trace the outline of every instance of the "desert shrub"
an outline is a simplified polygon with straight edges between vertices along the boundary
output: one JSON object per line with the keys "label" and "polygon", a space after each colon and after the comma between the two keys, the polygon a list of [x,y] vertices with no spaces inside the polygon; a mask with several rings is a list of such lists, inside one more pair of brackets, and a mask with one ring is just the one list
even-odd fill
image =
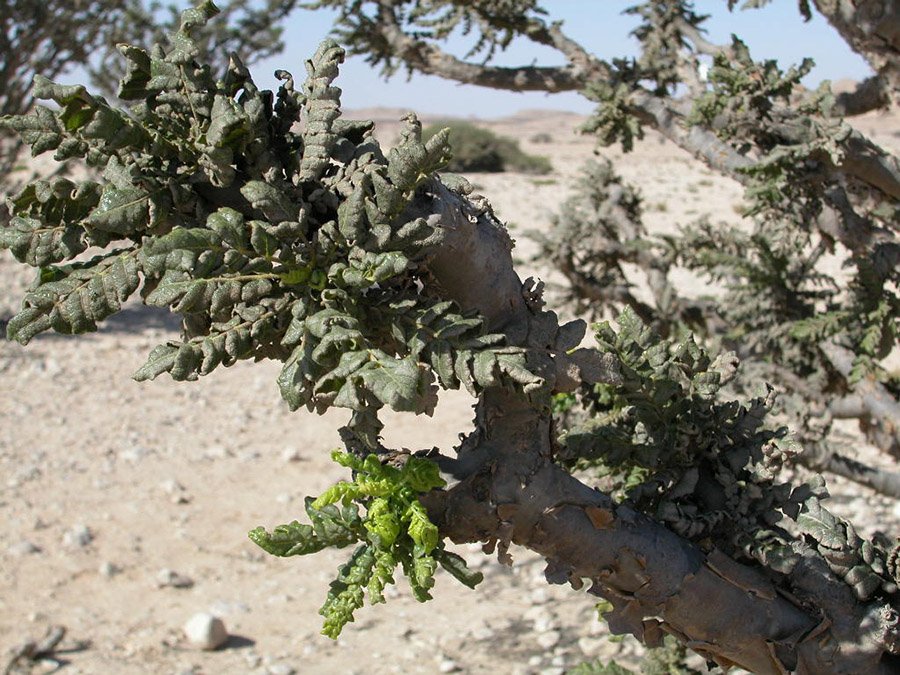
{"label": "desert shrub", "polygon": [[444,128],[449,129],[449,139],[452,157],[445,170],[458,173],[473,172],[497,172],[512,171],[529,174],[543,175],[552,171],[552,164],[546,157],[527,154],[519,146],[517,141],[508,137],[498,135],[491,131],[467,122],[449,121],[436,123],[423,129],[423,137],[427,140]]}
{"label": "desert shrub", "polygon": [[[563,271],[573,270],[571,298],[590,319],[606,308],[619,320],[594,324],[593,346],[585,346],[586,320],[561,321],[545,304],[542,283],[517,276],[509,232],[464,180],[441,181],[453,141],[446,130],[425,137],[416,116],[409,114],[397,145],[385,153],[367,122],[342,119],[336,79],[345,51],[328,40],[306,64],[308,76],[299,89],[285,70],[277,92],[260,91],[237,56],[217,70],[197,44],[216,9],[209,1],[186,13],[170,44],[150,50],[122,47],[127,66],[118,94],[131,104],[126,111],[81,88],[38,79],[34,96],[54,103],[2,121],[38,153],[88,164],[99,174],[78,182],[60,178],[34,181],[12,196],[0,243],[36,276],[6,334],[24,344],[47,330],[72,334],[92,331],[133,295],[181,316],[182,335],[155,348],[135,379],[194,380],[243,359],[281,362],[277,384],[290,409],[345,409],[348,419],[333,459],[352,474],[306,504],[305,522],[251,530],[251,539],[276,556],[306,555],[328,548],[356,547],[332,583],[322,610],[325,635],[336,636],[366,601],[381,603],[397,569],[407,577],[417,600],[427,601],[439,566],[470,587],[480,580],[444,544],[480,541],[506,565],[513,541],[545,557],[547,582],[589,587],[613,633],[629,633],[656,648],[670,635],[708,660],[764,673],[894,672],[900,652],[900,545],[877,533],[868,539],[826,509],[825,481],[816,474],[804,482],[781,469],[800,452],[796,437],[772,413],[777,399],[769,386],[753,397],[736,388],[742,351],[758,384],[778,373],[858,419],[873,439],[896,440],[896,385],[877,365],[897,335],[896,159],[837,119],[827,91],[792,109],[789,94],[805,68],[782,72],[771,62],[754,62],[740,42],[717,48],[700,37],[700,18],[686,2],[648,2],[640,6],[642,59],[604,63],[567,38],[532,0],[333,2],[350,47],[391,72],[401,64],[431,71],[455,62],[433,46],[456,28],[478,31],[488,58],[517,35],[560,48],[572,67],[501,69],[469,62],[466,77],[509,88],[578,89],[599,105],[585,130],[629,149],[648,124],[747,185],[748,214],[760,219],[752,235],[702,223],[673,238],[650,241],[641,223],[641,195],[617,176],[610,163],[593,163],[543,241]],[[453,449],[385,447],[381,410],[432,414],[441,390],[464,388],[477,398],[474,426]],[[665,277],[675,263],[702,270],[731,284],[722,308],[677,297]],[[670,98],[695,56],[685,43],[715,55],[714,68],[692,112]],[[842,297],[812,269],[825,250],[839,244],[851,252],[852,278]],[[645,270],[654,292],[649,303],[630,293],[625,264]],[[673,669],[684,654],[659,654]]]}

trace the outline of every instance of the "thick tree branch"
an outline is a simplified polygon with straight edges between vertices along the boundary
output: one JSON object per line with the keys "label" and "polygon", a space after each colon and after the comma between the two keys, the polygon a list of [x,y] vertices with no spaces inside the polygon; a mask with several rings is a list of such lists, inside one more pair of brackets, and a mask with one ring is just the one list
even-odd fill
{"label": "thick tree branch", "polygon": [[886,107],[890,104],[891,98],[884,80],[877,76],[867,78],[858,84],[853,91],[840,92],[835,95],[835,101],[832,111],[832,115],[840,117],[850,117]]}
{"label": "thick tree branch", "polygon": [[895,0],[813,0],[817,9],[840,34],[848,44],[870,64],[883,82],[888,95],[895,100],[900,92],[900,7]]}
{"label": "thick tree branch", "polygon": [[[431,44],[415,38],[404,32],[395,15],[393,9],[382,5],[378,10],[376,26],[382,37],[389,45],[393,54],[405,62],[408,67],[426,74],[436,75],[465,84],[472,84],[497,89],[515,91],[543,91],[552,92],[575,91],[583,88],[589,74],[585,66],[570,62],[568,66],[554,67],[522,66],[518,67],[499,67],[482,65],[461,60]],[[552,44],[558,48],[567,50],[575,56],[573,47],[560,38],[553,38],[548,30],[545,36],[534,31],[528,35],[536,35],[541,44]]]}
{"label": "thick tree branch", "polygon": [[[803,605],[778,591],[762,574],[732,560],[714,548],[705,552],[649,518],[578,481],[552,462],[550,414],[546,402],[504,388],[490,388],[481,395],[476,411],[476,429],[459,447],[458,483],[448,490],[432,492],[424,499],[430,515],[445,535],[458,542],[499,542],[501,556],[510,542],[531,548],[548,559],[547,580],[579,586],[587,579],[593,592],[610,600],[615,608],[608,618],[615,632],[629,631],[653,645],[668,631],[696,651],[725,665],[736,664],[759,673],[890,672],[883,642],[893,609],[877,602],[867,605],[855,602],[849,587],[834,578],[811,551],[799,565],[792,587],[803,595]],[[534,324],[545,314],[526,299],[523,286],[512,266],[509,238],[487,211],[479,209],[435,182],[418,197],[409,215],[427,217],[438,230],[437,247],[426,263],[440,289],[467,309],[480,310],[492,327],[503,327],[514,344],[526,345]]]}
{"label": "thick tree branch", "polygon": [[[368,39],[386,44],[391,54],[404,62],[410,69],[464,83],[511,91],[539,91],[554,92],[583,90],[589,82],[612,79],[612,70],[609,65],[593,56],[579,44],[564,34],[559,24],[548,25],[539,19],[523,19],[520,34],[537,43],[557,49],[567,60],[567,65],[556,67],[525,66],[512,68],[498,67],[464,61],[405,31],[397,15],[396,2],[379,2],[375,16],[367,26],[372,34]],[[838,239],[853,251],[866,253],[875,242],[884,240],[886,236],[857,213],[843,186],[843,176],[851,176],[895,199],[900,195],[900,166],[895,158],[855,131],[849,142],[845,144],[843,164],[828,169],[834,181],[825,194],[827,207],[821,218],[823,231]],[[716,170],[745,184],[748,178],[740,171],[754,165],[754,160],[718,138],[713,131],[685,124],[684,113],[672,102],[636,85],[629,99],[630,111],[643,123],[648,125]],[[688,37],[698,50],[722,51],[695,30]],[[786,129],[792,121],[785,120]]]}
{"label": "thick tree branch", "polygon": [[[866,378],[853,385],[852,397],[856,409],[849,411],[846,398],[836,402],[833,414],[838,417],[845,417],[847,412],[861,412],[856,416],[860,421],[861,429],[874,444],[887,451],[895,457],[900,459],[900,404],[882,384],[872,378]],[[849,377],[854,361],[853,353],[833,342],[825,342],[820,345],[822,352],[838,372],[845,377]]]}
{"label": "thick tree branch", "polygon": [[848,479],[866,486],[884,495],[900,499],[900,473],[867,465],[841,453],[824,450],[817,453],[802,452],[799,457],[799,462],[808,468],[820,472],[828,472]]}

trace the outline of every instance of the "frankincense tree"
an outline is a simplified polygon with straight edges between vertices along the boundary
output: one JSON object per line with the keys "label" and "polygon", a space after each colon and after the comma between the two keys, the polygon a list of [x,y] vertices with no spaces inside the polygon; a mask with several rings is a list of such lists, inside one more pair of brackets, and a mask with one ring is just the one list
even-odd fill
{"label": "frankincense tree", "polygon": [[[194,37],[216,11],[209,1],[187,12],[166,46],[120,48],[127,67],[117,94],[129,107],[119,108],[79,86],[61,86],[38,77],[34,96],[54,103],[2,121],[38,153],[53,151],[59,161],[83,160],[97,176],[77,182],[62,178],[32,182],[9,199],[11,220],[0,232],[0,243],[38,274],[7,329],[9,337],[24,344],[47,329],[69,334],[90,331],[133,296],[182,316],[182,337],[154,348],[135,378],[192,380],[242,359],[275,359],[283,364],[277,385],[290,408],[347,409],[342,449],[333,458],[353,474],[306,504],[308,522],[252,530],[251,539],[276,556],[355,546],[321,606],[325,634],[336,636],[364,602],[379,603],[399,567],[419,600],[427,600],[438,565],[471,587],[480,580],[444,542],[482,542],[505,562],[512,542],[546,557],[546,580],[583,588],[605,600],[610,628],[656,646],[669,634],[712,661],[761,673],[894,672],[899,661],[898,548],[882,538],[867,540],[825,508],[822,480],[790,485],[778,471],[800,451],[788,431],[771,419],[772,394],[742,399],[729,390],[740,372],[734,352],[713,353],[685,330],[691,311],[672,315],[620,295],[618,322],[595,324],[595,347],[581,347],[588,326],[582,319],[564,323],[544,305],[541,283],[519,279],[511,257],[512,240],[487,203],[463,179],[439,176],[451,153],[444,133],[423,141],[419,121],[410,114],[397,145],[385,152],[373,138],[372,123],[342,119],[336,78],[344,50],[327,40],[307,63],[303,85],[281,70],[278,92],[260,91],[237,56],[219,71],[205,63]],[[518,34],[557,45],[573,57],[572,68],[527,71],[517,81],[591,90],[603,103],[593,126],[617,137],[641,131],[635,100],[647,116],[683,66],[678,60],[659,70],[654,91],[634,88],[652,78],[639,63],[609,71],[579,54],[558,29],[535,18],[533,1],[439,2],[377,3],[376,17],[360,11],[362,3],[345,3],[359,25],[346,38],[358,49],[360,36],[373,36],[372,58],[388,65],[445,57],[415,40],[441,37],[456,24],[476,29],[489,52]],[[383,446],[380,409],[431,414],[440,391],[462,387],[477,398],[475,425],[452,452],[431,449],[412,452]],[[602,491],[572,474],[578,468],[613,476],[612,490]],[[873,205],[863,216],[874,234],[890,228]],[[721,160],[745,156],[702,129],[702,139],[730,151]],[[839,209],[850,197],[828,190],[828,208]],[[411,36],[394,19],[432,26]],[[697,135],[672,123],[673,136],[690,140]],[[486,85],[502,76],[482,64]],[[622,252],[650,250],[623,241]],[[670,51],[662,48],[650,63],[661,63]],[[671,32],[643,38],[655,45]],[[852,238],[860,231],[838,219]]]}

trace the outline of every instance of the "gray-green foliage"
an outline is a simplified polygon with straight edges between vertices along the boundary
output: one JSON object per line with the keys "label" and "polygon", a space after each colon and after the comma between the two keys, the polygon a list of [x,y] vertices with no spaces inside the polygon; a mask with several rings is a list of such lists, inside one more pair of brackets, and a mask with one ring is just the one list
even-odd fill
{"label": "gray-green foliage", "polygon": [[[222,72],[228,67],[229,54],[236,54],[248,65],[281,52],[285,45],[281,23],[300,4],[299,0],[224,0],[217,5],[219,13],[194,30],[192,40],[202,56],[201,61],[210,66],[213,72]],[[91,59],[89,71],[92,84],[104,95],[114,94],[125,69],[115,45],[127,44],[150,50],[154,44],[165,42],[168,35],[178,30],[182,11],[191,7],[193,3],[183,0],[176,0],[165,4],[159,0],[115,0],[122,6],[122,10],[106,16],[102,22],[105,35],[97,58]]]}
{"label": "gray-green foliage", "polygon": [[[880,542],[861,540],[851,525],[830,514],[821,503],[828,494],[820,478],[799,486],[777,480],[783,465],[799,450],[785,427],[774,426],[767,418],[775,400],[772,388],[745,404],[720,394],[739,368],[735,355],[726,352],[713,359],[691,338],[662,340],[627,307],[619,315],[617,332],[607,322],[596,326],[596,339],[601,349],[615,354],[621,365],[622,384],[585,385],[556,409],[563,431],[558,459],[574,468],[587,469],[604,478],[607,488],[689,540],[713,542],[732,557],[754,559],[769,569],[788,575],[806,553],[803,545],[791,533],[799,530],[839,576],[847,581],[861,600],[872,597],[876,592],[896,593],[898,577],[891,561],[897,552]],[[778,524],[786,517],[795,522],[789,527]]]}
{"label": "gray-green foliage", "polygon": [[543,175],[552,171],[552,166],[547,158],[528,154],[522,151],[517,141],[509,137],[499,136],[488,130],[467,122],[449,121],[432,125],[423,130],[423,138],[428,139],[446,129],[450,130],[448,140],[451,150],[451,158],[447,165],[446,170],[459,173],[474,172],[493,172],[514,171],[523,173]]}
{"label": "gray-green foliage", "polygon": [[[475,38],[466,56],[476,56],[487,59],[506,48],[516,35],[527,27],[531,16],[539,16],[545,13],[536,0],[490,0],[477,3],[459,2],[455,0],[419,0],[410,8],[400,8],[403,26],[415,31],[419,37],[441,40],[456,31]],[[335,33],[341,43],[348,45],[351,54],[361,55],[374,67],[379,67],[384,75],[394,74],[404,64],[386,43],[379,39],[371,17],[366,11],[367,0],[317,0],[307,4],[312,8],[331,8],[339,11],[339,28]]]}
{"label": "gray-green foliage", "polygon": [[[0,5],[0,51],[3,55],[3,66],[0,70],[0,115],[23,114],[33,106],[32,83],[35,76],[53,79],[78,68],[86,69],[94,86],[105,96],[114,95],[120,78],[124,73],[124,63],[116,46],[122,42],[148,49],[178,28],[180,12],[191,4],[183,0],[164,5],[156,0],[10,0]],[[236,53],[249,64],[283,49],[280,23],[297,5],[298,0],[223,0],[220,13],[195,30],[194,41],[202,56],[202,61],[212,66],[214,72],[225,71],[230,53]],[[20,147],[12,138],[3,138],[0,147],[0,186],[25,177],[16,174]]]}
{"label": "gray-green foliage", "polygon": [[[118,94],[133,105],[121,110],[80,86],[61,86],[40,78],[34,95],[59,107],[38,106],[28,115],[3,118],[3,125],[18,132],[36,154],[53,150],[58,161],[81,159],[100,173],[99,179],[36,181],[10,199],[12,219],[0,240],[22,262],[38,269],[35,282],[7,327],[8,336],[25,344],[46,329],[68,334],[91,331],[137,293],[146,304],[170,309],[182,317],[182,339],[157,346],[134,376],[143,381],[167,372],[176,380],[191,380],[242,359],[276,359],[285,363],[277,382],[291,409],[304,405],[319,412],[336,405],[354,411],[342,433],[348,446],[361,457],[380,449],[378,408],[430,413],[435,406],[437,386],[477,390],[493,385],[539,386],[541,381],[527,370],[524,350],[506,345],[504,336],[485,333],[481,319],[419,289],[417,261],[427,252],[435,233],[423,218],[404,217],[405,206],[448,156],[446,131],[424,142],[417,119],[410,117],[398,145],[385,154],[371,136],[372,123],[341,120],[338,89],[332,85],[344,52],[327,40],[307,64],[307,78],[299,91],[286,71],[277,94],[258,90],[236,55],[218,76],[198,60],[199,49],[191,36],[217,11],[209,1],[185,13],[167,48],[121,47],[128,66]],[[341,461],[358,472],[356,483],[337,487],[307,507],[313,526],[286,526],[269,535],[256,530],[253,538],[277,554],[299,553],[361,540],[365,542],[341,573],[324,608],[327,634],[337,634],[361,600],[363,581],[376,602],[396,563],[403,566],[419,599],[425,599],[438,561],[468,584],[475,580],[451,553],[443,551],[415,496],[441,483],[428,460],[411,459],[400,471],[342,454]],[[388,544],[384,521],[396,516],[407,533]],[[353,498],[366,507],[367,517],[354,516]]]}
{"label": "gray-green foliage", "polygon": [[[60,161],[84,160],[99,176],[76,182],[62,178],[34,182],[10,198],[11,222],[0,230],[0,244],[38,272],[20,311],[8,324],[8,336],[25,344],[47,329],[69,334],[91,331],[134,296],[182,316],[182,338],[156,347],[135,378],[192,380],[242,359],[273,359],[284,363],[277,383],[290,408],[347,408],[352,416],[340,434],[348,452],[334,456],[355,475],[306,505],[310,524],[295,523],[250,534],[265,549],[281,557],[358,544],[336,579],[322,609],[326,634],[335,636],[366,599],[379,603],[399,564],[418,599],[427,599],[438,563],[469,586],[478,580],[441,543],[418,498],[444,483],[425,457],[398,458],[380,444],[380,408],[431,414],[440,388],[466,387],[473,395],[501,385],[535,397],[533,414],[545,416],[550,383],[533,371],[538,360],[557,384],[588,379],[574,395],[557,396],[554,408],[562,431],[556,461],[599,473],[616,495],[707,551],[758,563],[782,584],[806,560],[824,561],[863,600],[896,592],[898,554],[879,541],[865,541],[820,505],[826,494],[820,481],[792,487],[775,475],[796,450],[788,433],[766,418],[774,402],[770,391],[742,404],[723,386],[737,387],[736,360],[725,351],[716,359],[685,330],[701,324],[712,348],[739,342],[744,356],[775,361],[816,383],[846,388],[823,361],[818,341],[836,338],[858,350],[858,372],[874,371],[874,363],[896,340],[896,249],[887,244],[851,259],[857,274],[844,298],[813,267],[834,240],[811,228],[826,191],[812,180],[804,184],[789,227],[776,218],[783,181],[801,181],[793,165],[802,158],[825,165],[843,151],[844,127],[822,123],[804,137],[778,137],[782,127],[767,124],[800,76],[746,60],[735,42],[735,63],[715,66],[710,91],[696,104],[694,122],[716,128],[721,138],[759,153],[749,170],[758,226],[752,235],[700,226],[667,240],[650,240],[642,230],[639,194],[597,163],[543,243],[581,284],[571,294],[593,312],[619,312],[619,330],[601,323],[595,337],[605,356],[577,348],[585,329],[580,320],[559,328],[555,314],[540,311],[540,289],[524,285],[531,353],[486,330],[481,318],[442,298],[421,265],[442,237],[426,219],[408,215],[412,200],[427,197],[432,175],[450,159],[447,130],[425,139],[415,116],[409,116],[397,146],[385,153],[374,140],[370,123],[342,119],[335,80],[344,52],[328,40],[307,63],[307,80],[298,88],[285,70],[277,93],[259,91],[237,55],[221,70],[205,64],[198,39],[216,7],[207,3],[187,12],[167,47],[122,46],[127,67],[117,95],[132,105],[125,111],[80,87],[66,87],[38,78],[35,95],[57,107],[37,106],[29,115],[2,119],[38,154],[52,150]],[[619,138],[626,146],[642,132],[631,98],[639,80],[649,78],[665,93],[684,64],[660,55],[680,45],[679,16],[699,25],[686,3],[670,3],[670,14],[647,11],[644,18],[662,25],[639,35],[661,64],[618,62],[610,80],[585,85],[601,105],[588,126],[606,142]],[[478,32],[476,51],[503,48],[518,31],[540,32],[533,2],[421,2],[402,15],[403,22],[439,40],[457,27]],[[680,301],[663,283],[648,303],[629,288],[624,265],[637,263],[658,283],[675,263],[707,271],[730,286],[722,307]],[[371,27],[359,1],[341,4],[348,34],[357,44]],[[388,46],[369,55],[389,71],[398,65]],[[595,356],[594,370],[622,371],[615,377],[589,377],[587,352]],[[891,211],[872,209],[866,216],[887,223]],[[554,251],[553,240],[562,232],[571,247]],[[661,340],[646,324],[651,322],[668,336]]]}
{"label": "gray-green foliage", "polygon": [[595,111],[580,128],[582,132],[595,136],[599,145],[605,147],[619,142],[625,152],[632,151],[635,141],[640,140],[644,137],[643,126],[629,106],[629,99],[635,85],[640,78],[640,70],[633,59],[615,59],[611,65],[611,72],[609,77],[586,83],[582,92],[585,97],[597,103]]}
{"label": "gray-green foliage", "polygon": [[688,44],[684,38],[682,26],[699,26],[706,17],[695,13],[691,2],[683,0],[663,2],[647,2],[628,8],[625,13],[641,17],[642,22],[631,34],[641,43],[641,53],[635,64],[640,70],[640,79],[653,79],[657,93],[669,93],[681,81],[679,67],[682,63],[682,48]]}
{"label": "gray-green foliage", "polygon": [[[20,260],[40,269],[39,277],[8,326],[8,336],[25,344],[44,329],[73,334],[92,330],[138,290],[145,303],[170,309],[183,317],[183,339],[158,346],[135,377],[149,380],[167,371],[175,380],[193,379],[244,358],[272,358],[286,362],[278,383],[289,406],[323,409],[333,405],[368,413],[385,404],[397,410],[431,412],[437,386],[477,388],[524,364],[524,353],[504,345],[503,336],[485,334],[477,317],[462,314],[452,303],[415,292],[416,259],[427,249],[432,232],[424,220],[400,216],[419,185],[447,160],[446,132],[422,142],[419,123],[411,117],[399,145],[385,155],[371,136],[371,123],[340,120],[339,89],[331,85],[344,52],[327,41],[307,65],[308,77],[300,92],[287,72],[279,71],[284,83],[275,95],[257,89],[236,57],[220,80],[195,61],[198,51],[189,34],[215,11],[209,3],[187,13],[168,50],[122,47],[129,68],[118,93],[135,104],[126,112],[78,87],[63,87],[40,79],[35,95],[59,104],[58,112],[39,105],[30,115],[4,119],[37,153],[55,150],[57,160],[83,158],[89,166],[104,167],[101,181],[33,183],[11,199],[13,220],[0,239]],[[93,246],[90,258],[77,256]],[[302,119],[304,131],[291,130]]]}
{"label": "gray-green foliage", "polygon": [[569,285],[561,288],[562,300],[573,305],[579,313],[601,311],[606,304],[615,302],[629,306],[646,321],[653,321],[653,310],[634,295],[623,266],[644,259],[651,244],[647,239],[645,229],[641,220],[643,208],[639,192],[616,175],[611,162],[604,160],[587,162],[575,185],[574,195],[562,203],[558,214],[553,215],[549,230],[528,233],[541,245],[535,260],[547,261],[566,275]]}

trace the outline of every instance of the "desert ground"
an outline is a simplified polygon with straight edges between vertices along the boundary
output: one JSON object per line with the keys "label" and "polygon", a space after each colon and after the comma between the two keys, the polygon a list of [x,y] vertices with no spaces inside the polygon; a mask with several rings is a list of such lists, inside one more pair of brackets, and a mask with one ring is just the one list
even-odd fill
{"label": "desert ground", "polygon": [[[320,635],[318,609],[345,550],[289,559],[270,558],[247,539],[247,530],[302,519],[304,495],[315,495],[346,474],[329,460],[344,414],[289,413],[274,384],[279,364],[243,362],[191,384],[166,379],[139,384],[129,378],[156,344],[178,336],[178,323],[167,314],[131,304],[94,334],[74,338],[44,334],[26,347],[3,341],[0,348],[0,668],[12,650],[57,624],[68,629],[57,660],[34,663],[33,672],[91,673],[256,674],[510,673],[552,675],[597,657],[635,664],[641,649],[632,638],[611,642],[596,615],[593,597],[544,582],[539,558],[517,549],[511,569],[482,554],[477,546],[456,547],[486,577],[475,592],[440,573],[432,602],[421,606],[405,589],[401,575],[385,606],[365,607],[336,642]],[[592,140],[577,136],[578,115],[532,111],[482,123],[496,132],[516,137],[527,152],[549,156],[556,170],[552,175],[476,174],[468,177],[492,203],[517,240],[521,275],[555,279],[533,256],[536,248],[525,232],[545,229],[583,163],[593,156]],[[705,214],[715,221],[737,222],[743,194],[739,184],[719,176],[652,133],[627,157],[617,150],[603,150],[644,194],[645,223],[652,232],[670,231]],[[470,426],[472,399],[451,391],[431,419],[397,414],[386,416],[386,444],[416,449],[437,446],[448,451]],[[899,534],[900,508],[873,493],[833,479],[834,509],[863,519],[863,529]],[[222,649],[203,653],[185,641],[181,627],[197,611],[221,616],[231,636]],[[0,258],[0,326],[14,313],[31,273],[4,252]],[[898,117],[872,114],[855,123],[884,145],[900,145]],[[346,113],[347,117],[376,119],[382,141],[391,144],[403,110],[371,110]],[[677,279],[685,293],[708,292],[706,282],[685,273]],[[852,425],[843,431],[856,444]]]}

